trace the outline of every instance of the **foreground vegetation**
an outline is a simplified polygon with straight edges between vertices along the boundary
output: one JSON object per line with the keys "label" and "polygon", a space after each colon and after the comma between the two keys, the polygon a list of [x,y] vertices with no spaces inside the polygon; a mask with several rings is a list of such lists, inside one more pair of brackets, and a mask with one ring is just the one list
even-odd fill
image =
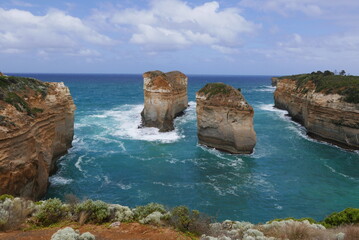
{"label": "foreground vegetation", "polygon": [[277,79],[292,79],[297,81],[297,87],[303,91],[306,91],[306,85],[310,80],[314,83],[316,87],[315,92],[321,92],[325,94],[338,94],[343,95],[343,100],[349,103],[359,103],[359,76],[347,76],[343,74],[341,75],[335,75],[333,72],[327,71],[324,72],[319,71],[313,72],[309,74],[301,74],[289,76],[284,76]]}
{"label": "foreground vegetation", "polygon": [[109,204],[102,201],[95,201],[91,200],[81,201],[69,194],[65,203],[58,199],[50,199],[38,202],[34,202],[19,198],[15,198],[9,195],[2,195],[0,198],[0,230],[9,230],[19,228],[31,230],[40,228],[56,226],[65,226],[71,223],[76,223],[80,225],[87,224],[104,224],[109,227],[111,223],[120,222],[137,222],[150,225],[171,227],[178,230],[186,233],[194,238],[198,238],[211,240],[220,239],[237,239],[254,240],[259,239],[263,240],[286,239],[354,239],[350,236],[359,236],[359,225],[354,225],[359,223],[359,209],[352,208],[348,208],[340,212],[331,214],[322,221],[318,222],[311,218],[295,219],[291,218],[285,219],[276,219],[267,223],[254,225],[250,223],[246,222],[231,221],[227,220],[222,223],[217,223],[211,218],[195,210],[191,210],[184,206],[179,206],[172,209],[167,208],[161,204],[153,203],[143,206],[139,206],[133,209],[116,204]]}
{"label": "foreground vegetation", "polygon": [[30,116],[35,116],[37,113],[42,112],[42,109],[35,108],[31,108],[25,100],[28,97],[34,95],[38,95],[44,98],[47,96],[48,85],[45,83],[33,78],[29,78],[12,76],[8,76],[2,75],[4,76],[0,76],[0,101],[3,101],[14,106],[18,111],[27,113]]}

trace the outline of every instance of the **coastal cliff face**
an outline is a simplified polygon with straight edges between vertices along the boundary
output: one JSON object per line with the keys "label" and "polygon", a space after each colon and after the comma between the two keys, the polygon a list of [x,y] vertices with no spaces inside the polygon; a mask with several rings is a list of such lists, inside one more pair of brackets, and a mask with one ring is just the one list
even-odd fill
{"label": "coastal cliff face", "polygon": [[8,77],[4,76],[0,78],[0,195],[5,193],[32,199],[37,199],[46,193],[48,182],[48,178],[51,173],[55,171],[56,160],[61,156],[66,153],[72,142],[74,133],[74,113],[75,107],[68,88],[62,83],[44,83],[34,79],[26,78]]}
{"label": "coastal cliff face", "polygon": [[358,150],[359,148],[359,104],[344,101],[344,96],[337,94],[330,94],[316,91],[316,86],[311,80],[300,86],[299,87],[295,80],[287,78],[288,79],[280,79],[277,83],[277,87],[274,95],[275,107],[287,110],[292,118],[306,127],[308,135],[343,147]]}
{"label": "coastal cliff face", "polygon": [[254,110],[246,101],[240,91],[232,87],[222,83],[213,83],[208,84],[196,93],[196,99],[197,105],[196,109],[197,115],[198,135],[199,143],[211,147],[224,151],[237,154],[248,154],[253,152],[253,149],[256,143],[256,134],[253,127],[253,122]]}
{"label": "coastal cliff face", "polygon": [[176,71],[165,73],[158,71],[151,71],[143,74],[144,82],[144,108],[141,114],[142,118],[142,126],[147,127],[154,127],[159,128],[160,132],[170,131],[174,129],[173,119],[179,115],[188,107],[187,84],[188,79],[187,76],[180,72]]}

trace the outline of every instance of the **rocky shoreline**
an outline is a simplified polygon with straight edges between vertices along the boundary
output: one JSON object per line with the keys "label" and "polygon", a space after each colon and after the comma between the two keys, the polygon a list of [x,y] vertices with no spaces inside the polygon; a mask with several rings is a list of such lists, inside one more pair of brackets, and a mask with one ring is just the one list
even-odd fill
{"label": "rocky shoreline", "polygon": [[347,149],[359,150],[359,103],[345,101],[346,97],[341,94],[332,91],[327,92],[326,89],[319,91],[315,83],[312,80],[299,82],[289,76],[281,78],[276,82],[277,86],[274,95],[275,107],[288,111],[293,120],[300,123],[306,128],[308,135],[314,138],[334,144]]}
{"label": "rocky shoreline", "polygon": [[35,79],[29,78],[1,76],[0,95],[0,194],[6,193],[31,199],[38,199],[46,193],[49,182],[48,181],[49,176],[56,170],[56,162],[58,158],[67,153],[67,151],[71,146],[74,133],[74,115],[75,107],[68,88],[62,83],[46,83]]}

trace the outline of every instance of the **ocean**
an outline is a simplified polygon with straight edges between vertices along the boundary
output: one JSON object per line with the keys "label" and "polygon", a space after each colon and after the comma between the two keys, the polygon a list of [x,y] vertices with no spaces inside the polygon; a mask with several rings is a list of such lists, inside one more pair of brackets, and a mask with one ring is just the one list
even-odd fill
{"label": "ocean", "polygon": [[[337,147],[308,138],[304,128],[286,116],[287,112],[273,108],[273,93],[275,88],[270,86],[270,76],[221,76],[189,75],[188,90],[189,106],[184,115],[175,120],[175,131],[160,134],[155,128],[138,128],[141,120],[140,113],[143,107],[143,80],[141,75],[99,74],[13,74],[20,76],[34,77],[44,81],[63,82],[69,87],[77,108],[75,116],[75,135],[72,149],[58,161],[59,170],[50,179],[50,185],[45,198],[56,198],[64,199],[65,194],[74,194],[81,199],[96,199],[133,207],[156,201],[169,207],[184,205],[215,217],[220,221],[227,219],[254,222],[264,222],[275,218],[294,217],[311,217],[319,221],[334,211],[339,211],[349,207],[359,207],[359,153],[343,150]],[[241,89],[244,96],[255,111],[254,120],[257,142],[254,153],[250,155],[232,155],[199,145],[197,141],[195,92],[209,82],[223,82]]]}

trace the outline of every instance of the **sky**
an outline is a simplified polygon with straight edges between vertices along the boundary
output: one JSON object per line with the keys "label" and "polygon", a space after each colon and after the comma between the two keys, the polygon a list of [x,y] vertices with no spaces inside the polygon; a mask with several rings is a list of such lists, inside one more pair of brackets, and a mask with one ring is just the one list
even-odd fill
{"label": "sky", "polygon": [[205,0],[186,1],[182,0],[80,0],[76,1],[56,0],[0,0],[0,71],[23,73],[134,73],[138,74],[151,70],[171,71],[178,70],[188,74],[268,75],[283,75],[325,70],[337,71],[344,70],[351,75],[359,75],[359,0],[219,0],[215,1]]}

